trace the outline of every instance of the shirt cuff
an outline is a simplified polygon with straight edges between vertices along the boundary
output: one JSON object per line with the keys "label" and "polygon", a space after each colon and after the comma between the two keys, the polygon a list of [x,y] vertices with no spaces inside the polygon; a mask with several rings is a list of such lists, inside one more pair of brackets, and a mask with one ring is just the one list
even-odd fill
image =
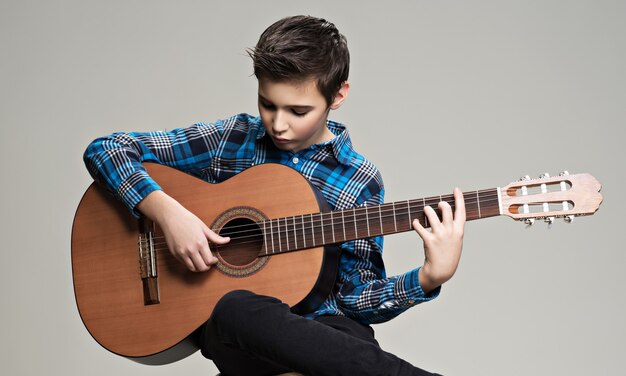
{"label": "shirt cuff", "polygon": [[409,307],[424,302],[432,300],[438,297],[441,290],[441,286],[426,294],[422,289],[418,277],[421,266],[404,274],[402,278],[398,279],[396,289],[396,295],[399,299],[399,303],[407,307]]}
{"label": "shirt cuff", "polygon": [[121,182],[117,190],[118,195],[134,217],[138,218],[142,215],[136,208],[137,204],[145,198],[150,193],[157,190],[161,190],[161,188],[144,170],[140,170],[134,172]]}

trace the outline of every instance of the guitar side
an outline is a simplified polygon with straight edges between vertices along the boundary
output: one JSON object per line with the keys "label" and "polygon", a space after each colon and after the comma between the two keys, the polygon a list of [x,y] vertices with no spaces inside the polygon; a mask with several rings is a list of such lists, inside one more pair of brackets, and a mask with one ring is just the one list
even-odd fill
{"label": "guitar side", "polygon": [[[191,354],[197,349],[190,339],[190,335],[208,319],[217,301],[227,292],[238,289],[246,289],[261,294],[274,296],[301,311],[311,310],[327,296],[335,276],[337,255],[321,247],[262,258],[263,264],[251,272],[238,275],[229,274],[227,269],[214,267],[207,273],[194,273],[189,271],[169,253],[160,240],[155,241],[155,262],[157,273],[158,303],[146,305],[144,288],[142,283],[138,242],[139,222],[129,214],[127,209],[95,183],[84,194],[75,216],[72,232],[72,264],[76,301],[82,320],[92,336],[105,348],[115,353],[143,363],[160,364],[172,362]],[[306,180],[294,170],[270,164],[253,167],[220,184],[211,184],[170,168],[154,164],[146,164],[149,173],[164,190],[211,227],[224,225],[220,219],[228,212],[237,217],[241,208],[269,218],[319,212],[321,208],[319,198]],[[156,227],[154,236],[159,240],[162,234]],[[224,265],[228,261],[218,256]]]}

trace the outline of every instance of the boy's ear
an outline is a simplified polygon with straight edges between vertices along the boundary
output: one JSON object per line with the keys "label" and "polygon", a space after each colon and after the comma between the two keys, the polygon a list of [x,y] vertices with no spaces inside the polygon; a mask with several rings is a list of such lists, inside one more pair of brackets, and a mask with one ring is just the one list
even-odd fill
{"label": "boy's ear", "polygon": [[350,86],[349,82],[345,81],[341,86],[338,92],[335,96],[333,101],[330,106],[330,109],[334,110],[339,108],[347,98],[349,92]]}

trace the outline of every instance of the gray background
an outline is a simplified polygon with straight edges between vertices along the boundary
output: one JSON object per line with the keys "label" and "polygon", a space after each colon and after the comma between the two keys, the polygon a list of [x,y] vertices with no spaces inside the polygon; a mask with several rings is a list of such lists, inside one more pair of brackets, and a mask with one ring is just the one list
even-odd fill
{"label": "gray background", "polygon": [[[382,346],[417,365],[449,375],[612,375],[624,373],[626,318],[623,228],[624,149],[622,145],[626,103],[626,7],[624,1],[506,1],[316,2],[115,1],[0,1],[0,91],[2,223],[0,373],[4,375],[62,374],[67,375],[131,375],[216,374],[214,366],[197,354],[175,364],[159,367],[143,366],[111,354],[94,342],[82,324],[74,302],[70,258],[70,231],[75,209],[90,180],[80,156],[92,138],[115,131],[168,129],[226,117],[239,112],[256,113],[256,84],[245,48],[253,46],[262,30],[277,19],[291,14],[311,14],[332,20],[348,38],[352,59],[350,99],[332,118],[347,123],[357,149],[371,159],[382,171],[389,201],[450,192],[456,184],[466,190],[505,185],[523,175],[536,176],[544,172],[590,172],[603,183],[604,203],[596,215],[579,219],[569,226],[560,221],[549,229],[542,223],[530,228],[504,217],[468,223],[463,258],[457,275],[444,286],[442,296],[376,328]],[[386,238],[386,262],[391,275],[422,263],[421,242],[413,232]]]}

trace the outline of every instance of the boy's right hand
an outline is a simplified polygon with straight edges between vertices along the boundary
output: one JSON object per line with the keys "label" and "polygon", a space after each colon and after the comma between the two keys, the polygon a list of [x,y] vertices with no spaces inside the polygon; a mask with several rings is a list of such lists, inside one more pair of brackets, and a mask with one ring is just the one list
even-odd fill
{"label": "boy's right hand", "polygon": [[153,191],[136,206],[140,211],[158,224],[164,234],[170,252],[191,271],[198,272],[206,271],[218,261],[213,255],[209,247],[209,242],[217,244],[227,244],[231,238],[220,236],[207,227],[204,222],[171,197],[161,191]]}

